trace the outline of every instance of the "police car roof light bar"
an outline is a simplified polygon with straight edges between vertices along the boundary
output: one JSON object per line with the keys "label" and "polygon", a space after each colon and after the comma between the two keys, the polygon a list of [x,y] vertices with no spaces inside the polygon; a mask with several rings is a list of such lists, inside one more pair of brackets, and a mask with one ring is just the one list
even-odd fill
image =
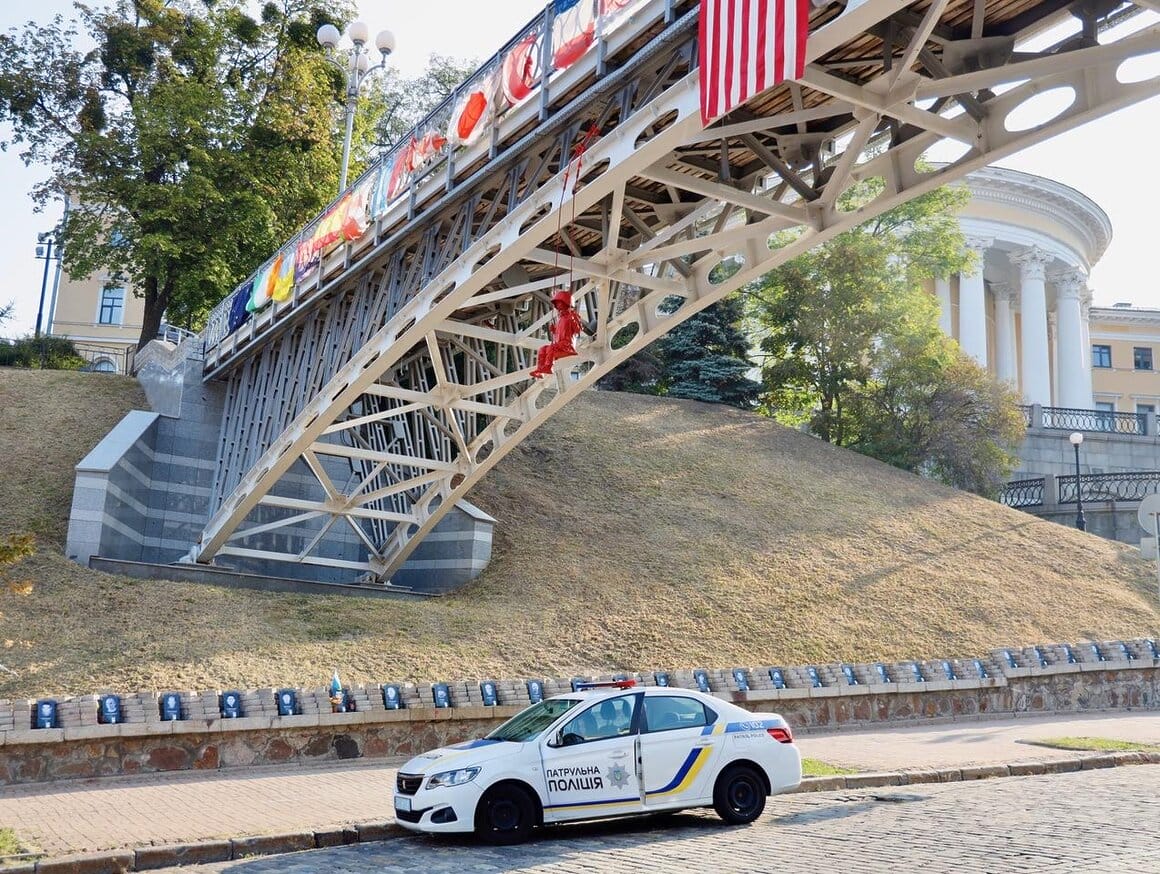
{"label": "police car roof light bar", "polygon": [[580,682],[576,684],[576,691],[581,691],[598,688],[612,688],[625,689],[634,687],[637,682],[633,679],[625,680],[603,681],[590,681]]}

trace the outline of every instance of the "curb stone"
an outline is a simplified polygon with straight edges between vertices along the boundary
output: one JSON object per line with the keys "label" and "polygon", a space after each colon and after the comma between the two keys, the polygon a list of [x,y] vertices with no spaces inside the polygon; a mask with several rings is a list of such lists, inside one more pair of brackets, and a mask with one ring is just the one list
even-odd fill
{"label": "curb stone", "polygon": [[[162,845],[58,857],[4,870],[13,874],[120,874],[193,864],[227,861],[251,856],[277,855],[339,845],[400,839],[412,834],[392,820],[325,829],[186,844]],[[1116,752],[1029,762],[941,769],[923,769],[803,778],[796,792],[815,792],[952,782],[999,777],[1053,774],[1140,764],[1160,764],[1160,753]]]}

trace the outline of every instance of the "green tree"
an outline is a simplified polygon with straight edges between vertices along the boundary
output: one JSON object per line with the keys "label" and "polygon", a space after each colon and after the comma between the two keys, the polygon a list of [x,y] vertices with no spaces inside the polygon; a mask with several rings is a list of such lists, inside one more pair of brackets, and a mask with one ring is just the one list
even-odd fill
{"label": "green tree", "polygon": [[657,382],[657,393],[673,397],[720,403],[747,409],[753,407],[762,386],[746,374],[755,367],[748,357],[749,341],[741,326],[744,315],[743,301],[734,295],[711,305],[674,328],[655,343],[656,355],[662,366]]}
{"label": "green tree", "polygon": [[[857,423],[851,418],[847,403],[848,393],[874,378],[881,356],[911,334],[930,339],[938,330],[933,300],[921,285],[929,278],[973,268],[954,214],[969,197],[965,189],[940,188],[843,234],[776,268],[746,291],[763,358],[763,409],[792,425],[806,421],[813,432],[836,445],[850,445],[858,440]],[[872,199],[882,190],[880,180],[859,183],[843,196],[842,207],[847,210]]]}
{"label": "green tree", "polygon": [[12,317],[14,310],[14,302],[9,302],[8,304],[0,305],[0,325],[2,325]]}
{"label": "green tree", "polygon": [[334,100],[341,92],[341,76],[327,64],[313,34],[323,22],[341,23],[353,12],[350,0],[282,0],[264,3],[253,18],[247,0],[119,0],[107,11],[77,4],[85,39],[96,45],[90,52],[78,49],[78,26],[57,16],[50,25],[0,35],[0,118],[10,123],[24,162],[49,165],[50,177],[32,191],[41,205],[67,192],[73,205],[61,231],[66,270],[75,277],[102,270],[131,283],[146,300],[141,344],[153,338],[165,312],[175,323],[192,324],[329,199],[336,185],[338,157],[334,134]]}
{"label": "green tree", "polygon": [[961,489],[994,498],[1019,461],[1016,451],[1026,432],[1016,390],[996,379],[941,332],[933,336],[915,332],[904,337],[880,357],[875,377],[851,391],[849,401],[850,418],[857,423],[858,438],[851,448],[901,468],[930,477]]}
{"label": "green tree", "polygon": [[[968,357],[939,330],[937,304],[923,283],[936,276],[975,269],[954,215],[968,197],[966,190],[942,188],[837,237],[778,268],[749,290],[750,314],[761,335],[765,411],[790,424],[806,423],[817,436],[911,471],[981,494],[993,494],[1017,462],[1014,452],[1024,433],[1016,395]],[[847,194],[846,209],[877,196],[879,185],[865,182]]]}
{"label": "green tree", "polygon": [[[600,381],[600,387],[610,390],[669,396],[730,405],[746,409],[753,408],[761,391],[761,384],[747,375],[755,366],[748,356],[750,343],[742,326],[744,319],[744,304],[740,297],[732,296],[716,303],[693,315],[644,349],[632,356]],[[680,303],[680,298],[672,298],[661,305],[671,313]]]}

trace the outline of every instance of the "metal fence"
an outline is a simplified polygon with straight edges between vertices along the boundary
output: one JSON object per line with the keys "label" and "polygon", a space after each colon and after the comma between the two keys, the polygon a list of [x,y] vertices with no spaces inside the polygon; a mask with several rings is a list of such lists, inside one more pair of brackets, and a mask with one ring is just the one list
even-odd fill
{"label": "metal fence", "polygon": [[[1042,411],[1042,428],[1054,430],[1100,432],[1143,436],[1147,434],[1146,419],[1145,414],[1133,413],[1125,413],[1091,409],[1053,407],[1043,406]],[[1031,406],[1022,406],[1025,422],[1030,427],[1033,423]]]}
{"label": "metal fence", "polygon": [[[1160,471],[1140,471],[1136,472],[1084,475],[1079,478],[1082,491],[1082,498],[1085,502],[1116,501],[1139,501],[1148,495],[1160,491]],[[1063,504],[1073,504],[1077,503],[1076,492],[1076,476],[1057,476],[1058,492],[1058,503]]]}
{"label": "metal fence", "polygon": [[87,363],[79,369],[83,371],[122,374],[127,374],[131,372],[132,363],[135,346],[130,345],[111,347],[102,347],[87,345],[82,345],[77,348],[77,354]]}
{"label": "metal fence", "polygon": [[1044,502],[1044,480],[1042,476],[1038,478],[1018,480],[1006,483],[999,496],[999,502],[1013,508],[1018,508],[1042,506]]}

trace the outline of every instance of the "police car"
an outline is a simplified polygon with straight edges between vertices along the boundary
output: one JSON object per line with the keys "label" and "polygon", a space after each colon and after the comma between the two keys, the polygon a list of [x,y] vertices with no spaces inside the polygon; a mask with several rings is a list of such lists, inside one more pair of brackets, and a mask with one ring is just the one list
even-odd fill
{"label": "police car", "polygon": [[397,823],[416,832],[442,833],[474,831],[489,843],[506,844],[524,841],[536,825],[711,806],[729,824],[751,823],[763,812],[767,796],[795,789],[801,781],[801,761],[788,723],[776,713],[754,713],[701,692],[667,687],[636,687],[630,682],[587,684],[577,692],[548,698],[523,710],[483,738],[437,749],[412,758],[398,771],[394,803]]}

